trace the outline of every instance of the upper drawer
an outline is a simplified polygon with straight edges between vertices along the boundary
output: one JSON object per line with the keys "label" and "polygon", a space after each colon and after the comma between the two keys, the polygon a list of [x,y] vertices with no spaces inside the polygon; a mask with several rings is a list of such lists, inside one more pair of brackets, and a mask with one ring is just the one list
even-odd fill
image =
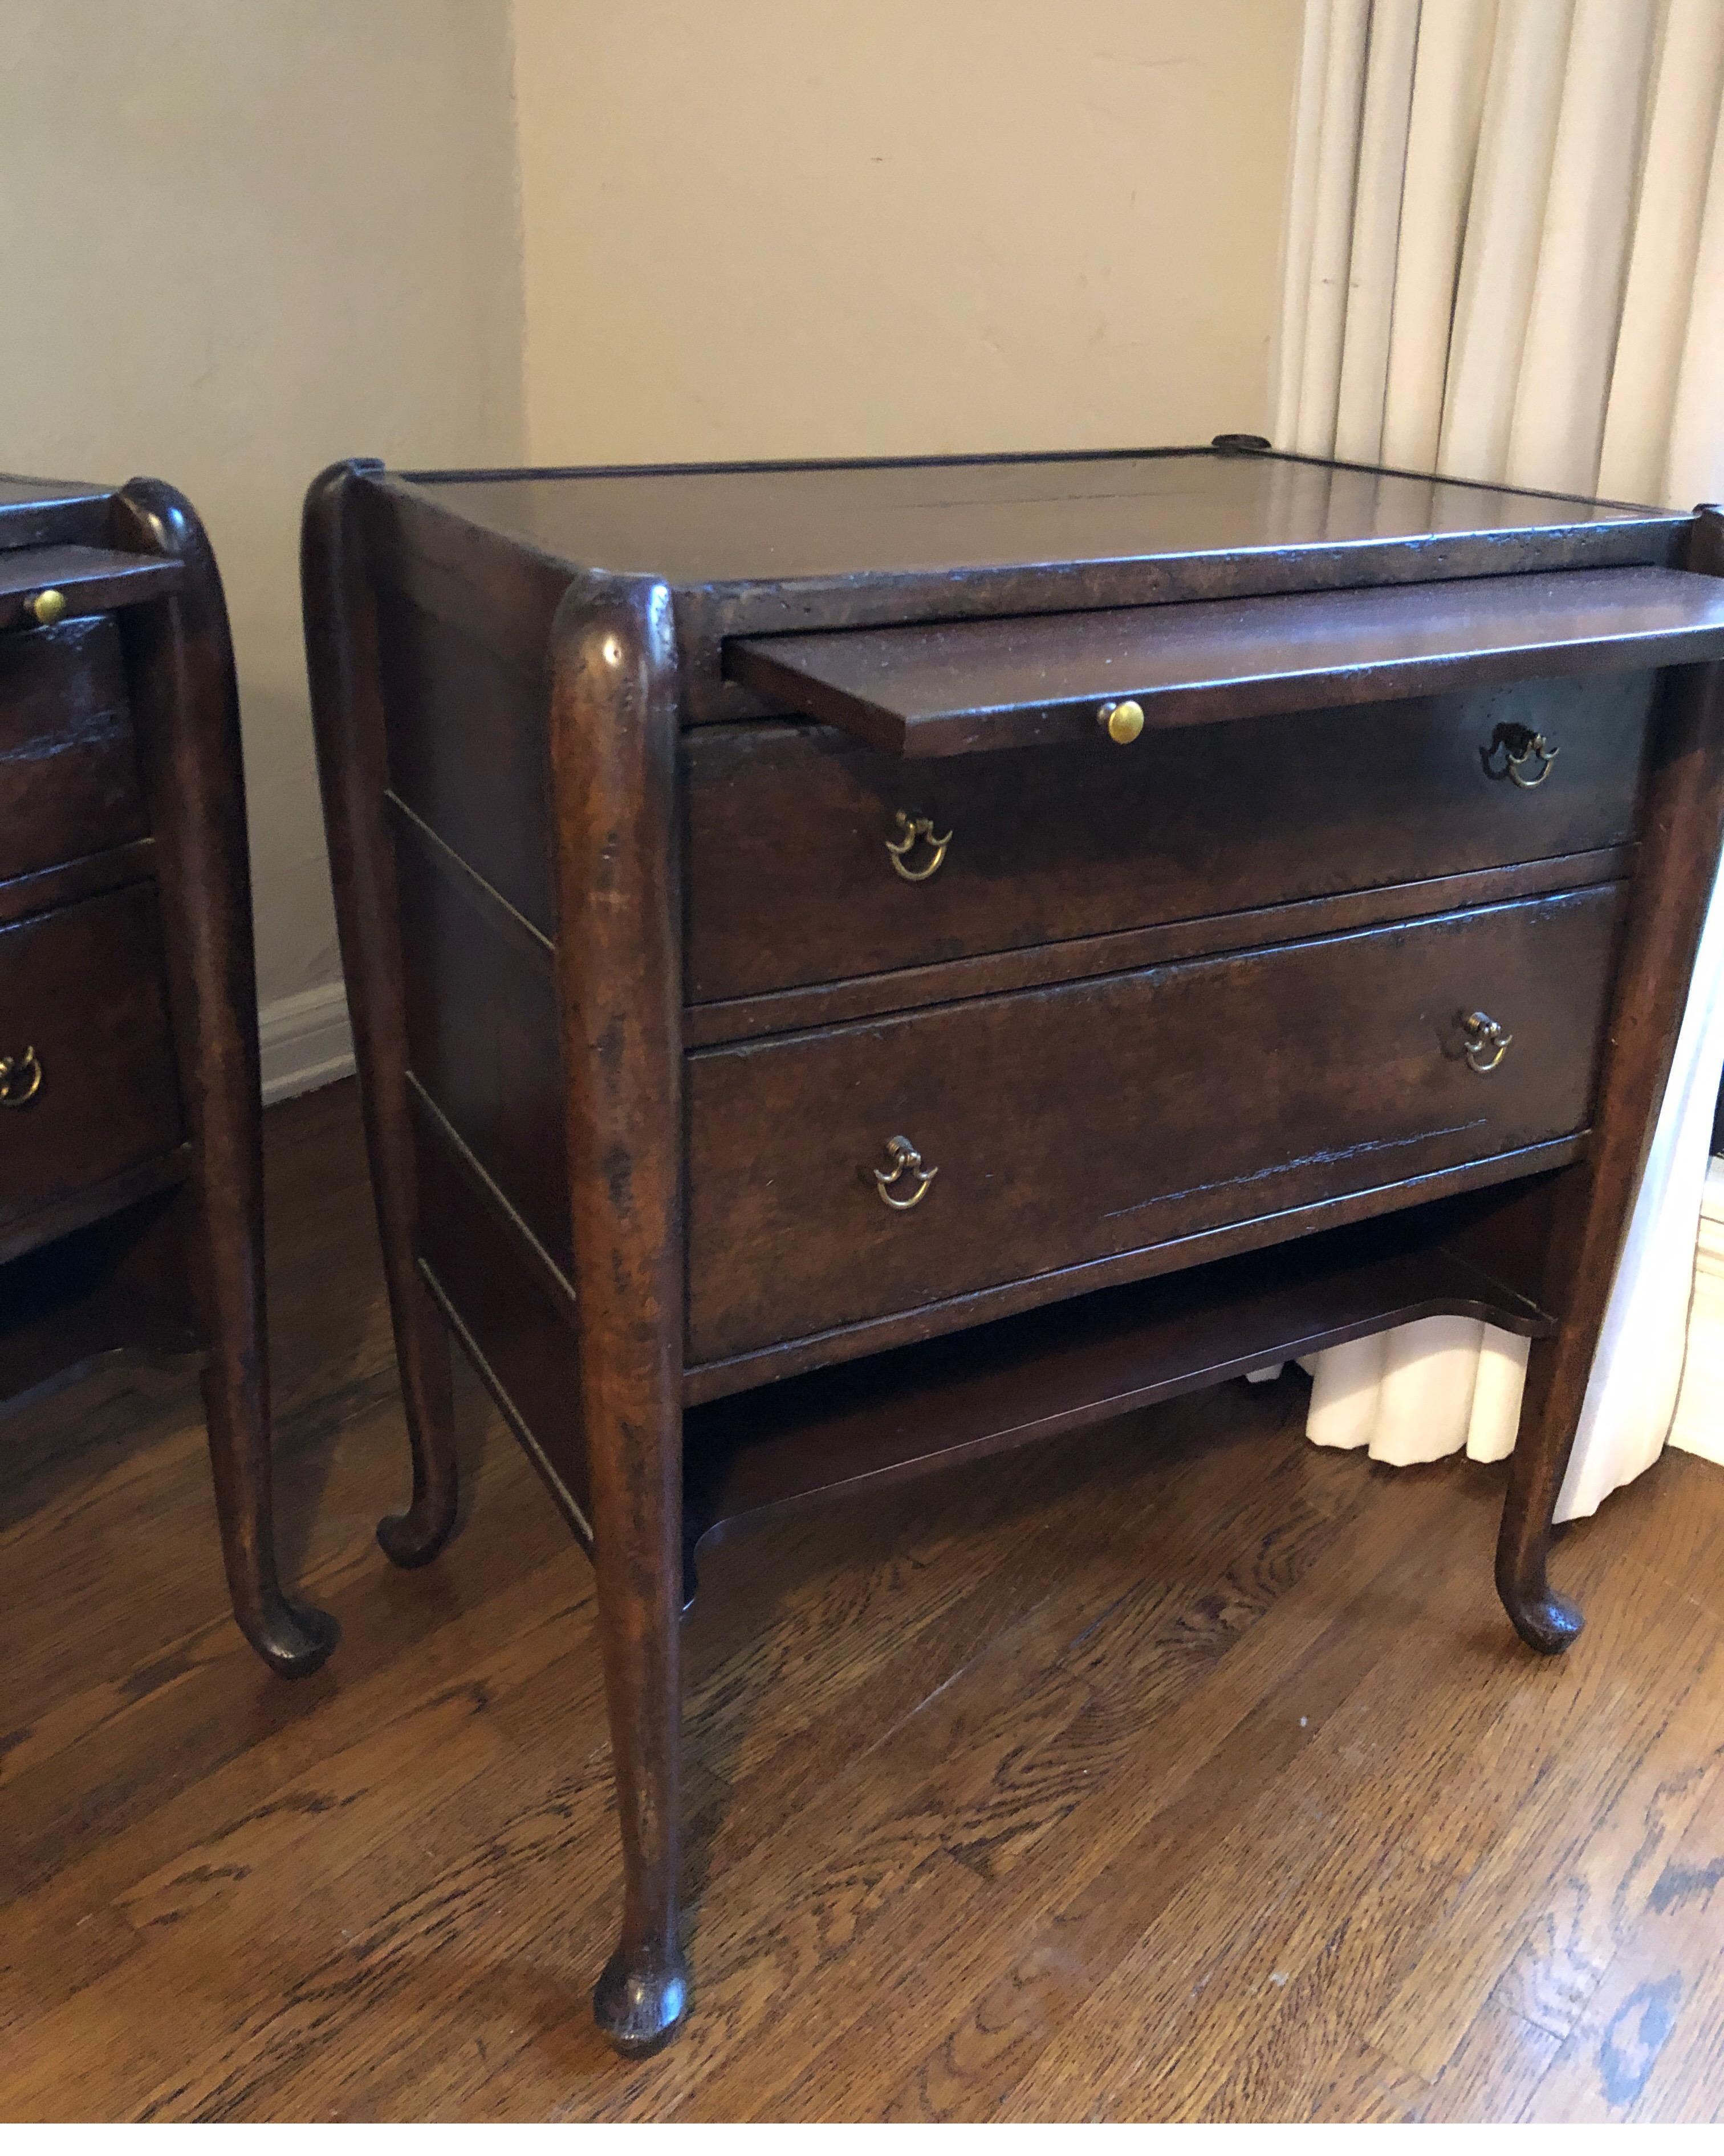
{"label": "upper drawer", "polygon": [[[1004,996],[689,1057],[690,1359],[706,1363],[1167,1244],[1211,1229],[1387,1186],[1571,1134],[1587,1123],[1621,886],[1609,886],[1399,927]],[[890,1142],[901,1137],[921,1155],[881,1188]],[[1512,1037],[1499,1057],[1498,1045],[1465,1022],[1482,1012]]]}
{"label": "upper drawer", "polygon": [[136,839],[148,828],[140,783],[120,634],[111,616],[65,620],[60,626],[0,634],[0,880],[48,866]]}
{"label": "upper drawer", "polygon": [[[1147,732],[1126,748],[1105,742],[916,762],[865,748],[831,731],[770,725],[705,731],[688,738],[688,999],[700,1003],[1612,846],[1633,836],[1642,754],[1657,677],[1643,671],[1303,714],[1296,725],[1249,721]],[[1516,727],[1557,752],[1547,767],[1536,753],[1511,768]],[[899,854],[906,830],[922,823],[947,845],[938,861],[926,836]]]}
{"label": "upper drawer", "polygon": [[153,885],[139,884],[0,931],[0,1055],[8,1065],[0,1096],[0,1222],[11,1222],[172,1150],[184,1136],[163,984],[161,942]]}

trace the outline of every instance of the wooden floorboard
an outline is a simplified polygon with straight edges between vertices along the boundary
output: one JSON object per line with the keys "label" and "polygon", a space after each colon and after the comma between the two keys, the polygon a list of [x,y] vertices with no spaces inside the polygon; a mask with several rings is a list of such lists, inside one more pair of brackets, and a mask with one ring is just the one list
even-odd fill
{"label": "wooden floorboard", "polygon": [[1676,1453],[1561,1540],[1556,1567],[1590,1618],[1573,1653],[1546,1664],[1514,1642],[1489,1584],[1501,1472],[1458,1460],[1398,1473],[1303,1441],[1303,1380],[1220,1389],[1065,1440],[744,1534],[709,1555],[686,1640],[692,2019],[670,2050],[629,2066],[597,2039],[586,2003],[618,1912],[618,1876],[589,1570],[477,1386],[463,1381],[464,1528],[434,1567],[393,1572],[370,1536],[406,1488],[406,1452],[351,1084],[269,1112],[270,1273],[285,1565],[345,1627],[329,1667],[293,1686],[265,1675],[227,1619],[193,1385],[110,1374],[0,1425],[0,1564],[10,1630],[0,1735],[0,2118],[188,2119],[1715,2120],[1724,2102],[1724,1471]]}

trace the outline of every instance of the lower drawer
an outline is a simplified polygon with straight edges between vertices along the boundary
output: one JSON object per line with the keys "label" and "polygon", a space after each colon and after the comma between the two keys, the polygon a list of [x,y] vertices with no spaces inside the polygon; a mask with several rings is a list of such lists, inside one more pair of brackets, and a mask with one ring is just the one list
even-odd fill
{"label": "lower drawer", "polygon": [[161,942],[154,886],[141,884],[9,927],[0,936],[0,1223],[18,1219],[172,1149],[182,1140],[183,1127],[164,991]]}
{"label": "lower drawer", "polygon": [[[1622,886],[1607,886],[1364,932],[957,1004],[898,1018],[699,1053],[689,1058],[690,1361],[704,1363],[1339,1196],[1357,1194],[1574,1132],[1588,1122]],[[893,1138],[908,1139],[923,1163],[881,1184]],[[1478,1011],[1512,1037],[1502,1053],[1465,1029]]]}

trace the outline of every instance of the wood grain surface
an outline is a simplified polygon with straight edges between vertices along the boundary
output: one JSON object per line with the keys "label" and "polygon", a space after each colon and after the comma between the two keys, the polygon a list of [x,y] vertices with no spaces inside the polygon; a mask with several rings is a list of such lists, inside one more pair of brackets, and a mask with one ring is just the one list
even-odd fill
{"label": "wood grain surface", "polygon": [[0,1224],[29,1219],[90,1186],[173,1151],[187,1135],[162,978],[162,940],[157,896],[150,885],[142,883],[0,930],[0,1054],[22,1060],[32,1050],[40,1075],[34,1095],[0,1121]]}
{"label": "wood grain surface", "polygon": [[937,623],[732,640],[726,653],[726,674],[788,710],[827,722],[884,752],[913,758],[1094,741],[1101,718],[1118,699],[1137,699],[1149,729],[1306,712],[1316,705],[1358,706],[1439,692],[1450,679],[1476,685],[1711,659],[1724,652],[1724,603],[1715,579],[1686,570],[1646,567],[1490,577],[1430,584],[1143,607],[1000,620]]}
{"label": "wood grain surface", "polygon": [[97,617],[0,637],[0,878],[7,880],[138,840],[147,834],[120,632],[112,618]]}
{"label": "wood grain surface", "polygon": [[1225,1389],[1000,1460],[741,1536],[711,1557],[686,1642],[690,1916],[700,1994],[679,2045],[627,2066],[593,2029],[585,1994],[613,1940],[619,1882],[590,1572],[500,1423],[464,1376],[459,1437],[473,1519],[436,1568],[404,1574],[375,1552],[370,1524],[398,1482],[401,1412],[351,1085],[272,1111],[268,1135],[281,1536],[287,1564],[343,1622],[344,1650],[314,1678],[285,1687],[258,1666],[228,1616],[192,1383],[97,1380],[9,1424],[0,1443],[0,1556],[8,1583],[8,1683],[0,1744],[0,2118],[1713,2120],[1724,2112],[1724,1473],[1675,1455],[1566,1535],[1561,1565],[1589,1611],[1587,1634],[1559,1662],[1527,1657],[1488,1601],[1489,1543],[1502,1472],[1458,1460],[1394,1471],[1305,1443],[1303,1382]]}
{"label": "wood grain surface", "polygon": [[57,545],[18,552],[15,545],[0,557],[0,629],[29,624],[28,603],[44,588],[58,589],[65,603],[65,615],[75,619],[134,604],[177,590],[184,579],[182,564],[172,559],[141,557],[137,552],[75,545]]}
{"label": "wood grain surface", "polygon": [[946,578],[972,567],[1222,556],[1271,547],[1363,550],[1376,541],[1439,539],[1452,576],[1501,539],[1530,536],[1554,546],[1580,534],[1650,533],[1677,522],[1670,512],[1280,455],[1231,455],[1202,448],[1070,454],[644,468],[392,475],[389,484],[573,566],[604,566],[614,572],[659,572],[674,588],[926,571]]}
{"label": "wood grain surface", "polygon": [[[1055,951],[1069,942],[1612,848],[1634,838],[1645,733],[1657,677],[1645,674],[1548,680],[1357,711],[1308,711],[1296,728],[1255,722],[1150,732],[1125,750],[1092,732],[1083,746],[904,764],[823,728],[767,724],[691,731],[685,749],[688,844],[687,995],[697,1004],[1015,950]],[[1516,724],[1557,747],[1547,783],[1516,786],[1490,743]],[[903,859],[916,883],[895,869],[889,847],[919,821],[949,842],[931,872],[932,847],[919,837]],[[1246,923],[1231,948],[1255,940]]]}
{"label": "wood grain surface", "polygon": [[388,580],[498,657],[541,649],[562,587],[580,568],[660,576],[674,591],[686,721],[696,725],[766,715],[772,700],[723,675],[723,645],[733,637],[1109,608],[1577,569],[1675,566],[1686,540],[1686,516],[1286,456],[1164,449],[1113,454],[639,470],[377,475],[364,484],[362,515]]}
{"label": "wood grain surface", "polygon": [[[895,1019],[699,1053],[689,1058],[689,1359],[700,1365],[919,1308],[1520,1150],[1579,1131],[1588,1116],[1622,891],[1606,885],[1548,899],[948,1007]],[[890,1211],[873,1178],[900,1132],[936,1174],[910,1212]],[[1514,1042],[1488,1076],[1469,1064],[1460,1028],[1475,1010],[1499,1016]]]}

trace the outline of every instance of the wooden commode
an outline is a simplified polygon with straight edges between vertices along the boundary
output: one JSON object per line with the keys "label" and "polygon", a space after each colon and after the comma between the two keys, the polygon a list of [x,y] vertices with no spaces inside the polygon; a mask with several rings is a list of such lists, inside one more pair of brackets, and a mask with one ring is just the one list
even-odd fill
{"label": "wooden commode", "polygon": [[244,801],[233,669],[220,580],[204,532],[185,498],[153,480],[112,489],[0,476],[0,1406],[13,1407],[116,1357],[200,1361],[223,1559],[238,1622],[260,1656],[283,1675],[321,1666],[337,1636],[332,1619],[283,1595],[275,1558],[264,1293],[259,1055]]}
{"label": "wooden commode", "polygon": [[678,1907],[679,1626],[701,1542],[742,1519],[990,1453],[1424,1315],[1480,1317],[1533,1342],[1496,1573],[1522,1638],[1554,1652],[1581,1621],[1546,1579],[1549,1522],[1693,961],[1724,820],[1724,521],[1278,457],[1246,436],[1202,450],[819,466],[397,475],[358,462],[323,474],[307,501],[304,562],[308,644],[341,933],[413,1460],[413,1502],[379,1532],[398,1563],[433,1557],[455,1520],[449,1340],[461,1343],[595,1562],[625,1865],[623,1936],[595,1994],[599,2023],[626,2050],[660,2041],[686,2006]]}

